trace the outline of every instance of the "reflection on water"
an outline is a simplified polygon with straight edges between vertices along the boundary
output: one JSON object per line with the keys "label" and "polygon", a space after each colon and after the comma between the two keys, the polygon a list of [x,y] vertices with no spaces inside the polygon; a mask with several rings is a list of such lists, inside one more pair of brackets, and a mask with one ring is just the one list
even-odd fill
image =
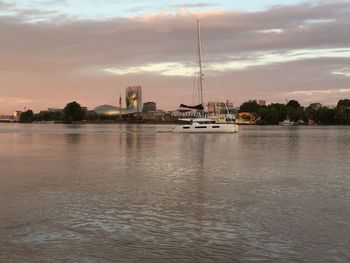
{"label": "reflection on water", "polygon": [[0,125],[0,262],[227,262],[349,262],[350,210],[350,169],[348,163],[350,156],[350,127],[242,127],[239,134],[172,134],[171,126],[123,125],[87,125],[83,126],[45,125],[5,125]]}

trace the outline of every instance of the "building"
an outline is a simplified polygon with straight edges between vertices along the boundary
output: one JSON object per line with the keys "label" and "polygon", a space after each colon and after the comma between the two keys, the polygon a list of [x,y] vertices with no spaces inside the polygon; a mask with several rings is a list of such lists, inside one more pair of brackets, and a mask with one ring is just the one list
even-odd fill
{"label": "building", "polygon": [[171,114],[162,110],[156,110],[154,111],[148,111],[147,113],[141,114],[139,115],[143,123],[152,123],[167,122],[171,121]]}
{"label": "building", "polygon": [[322,104],[320,103],[311,103],[309,107],[315,110],[318,110],[322,108]]}
{"label": "building", "polygon": [[19,121],[20,117],[23,112],[21,111],[17,111],[13,112],[13,113],[12,117],[13,115],[13,120],[17,122]]}
{"label": "building", "polygon": [[141,86],[130,86],[126,88],[126,95],[125,93],[126,99],[126,108],[129,109],[133,109],[136,111],[134,112],[141,113],[142,111],[142,91]]}
{"label": "building", "polygon": [[0,115],[0,123],[4,123],[13,122],[14,120],[12,115]]}
{"label": "building", "polygon": [[128,115],[142,112],[142,91],[141,86],[130,86],[126,88],[125,94],[126,104],[126,108],[122,108],[121,105],[121,97],[119,102],[119,106],[108,105],[106,104],[97,106],[94,110],[94,112],[98,115],[109,117],[113,118],[122,116],[123,115]]}
{"label": "building", "polygon": [[154,112],[157,110],[156,107],[156,103],[154,102],[145,102],[144,104],[143,102],[143,107],[142,111],[143,113]]}
{"label": "building", "polygon": [[224,102],[208,102],[208,108],[207,112],[210,114],[224,114],[228,111],[230,112],[234,107],[233,108],[233,103],[226,101],[226,103]]}

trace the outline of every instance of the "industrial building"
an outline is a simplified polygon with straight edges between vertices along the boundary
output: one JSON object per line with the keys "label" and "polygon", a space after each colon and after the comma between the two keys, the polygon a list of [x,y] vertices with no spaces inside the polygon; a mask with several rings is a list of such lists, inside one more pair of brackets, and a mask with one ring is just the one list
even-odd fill
{"label": "industrial building", "polygon": [[136,85],[132,86],[128,86],[126,89],[125,94],[126,109],[122,107],[122,101],[120,96],[119,101],[119,106],[107,105],[108,104],[97,106],[94,110],[94,112],[98,115],[109,117],[116,117],[124,115],[128,115],[142,112],[142,90],[141,86],[137,86]]}
{"label": "industrial building", "polygon": [[225,102],[208,102],[208,108],[207,113],[210,114],[223,114],[228,112],[226,111],[231,111],[233,108],[233,103],[227,101]]}
{"label": "industrial building", "polygon": [[154,102],[146,102],[143,104],[143,108],[142,112],[144,113],[155,112],[157,110],[156,105],[156,103]]}

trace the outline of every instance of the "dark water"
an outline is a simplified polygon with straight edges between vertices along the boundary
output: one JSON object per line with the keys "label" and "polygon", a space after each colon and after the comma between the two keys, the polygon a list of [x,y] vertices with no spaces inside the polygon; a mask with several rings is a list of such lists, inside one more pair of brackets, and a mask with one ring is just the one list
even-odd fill
{"label": "dark water", "polygon": [[0,129],[0,262],[247,262],[350,262],[350,127],[240,127],[240,134],[171,134],[171,126],[103,125],[70,126],[58,125],[29,125],[1,124]]}

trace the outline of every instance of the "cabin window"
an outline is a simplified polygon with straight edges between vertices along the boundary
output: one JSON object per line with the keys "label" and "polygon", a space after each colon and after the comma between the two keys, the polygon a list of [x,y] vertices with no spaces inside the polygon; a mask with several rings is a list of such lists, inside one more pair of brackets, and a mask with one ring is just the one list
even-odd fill
{"label": "cabin window", "polygon": [[220,126],[212,126],[212,128],[220,128]]}
{"label": "cabin window", "polygon": [[206,126],[198,126],[194,128],[198,129],[203,129],[208,127]]}
{"label": "cabin window", "polygon": [[182,128],[184,129],[190,129],[190,127],[186,126],[184,127]]}

